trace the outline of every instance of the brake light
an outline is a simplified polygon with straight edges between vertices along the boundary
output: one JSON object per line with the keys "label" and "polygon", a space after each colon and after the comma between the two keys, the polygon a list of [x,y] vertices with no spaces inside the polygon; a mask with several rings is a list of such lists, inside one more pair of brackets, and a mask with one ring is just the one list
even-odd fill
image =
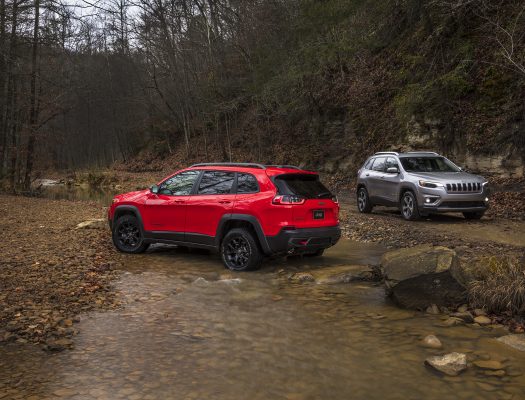
{"label": "brake light", "polygon": [[277,195],[273,198],[272,202],[273,204],[280,205],[302,204],[306,203],[305,202],[305,198],[300,196],[294,195]]}

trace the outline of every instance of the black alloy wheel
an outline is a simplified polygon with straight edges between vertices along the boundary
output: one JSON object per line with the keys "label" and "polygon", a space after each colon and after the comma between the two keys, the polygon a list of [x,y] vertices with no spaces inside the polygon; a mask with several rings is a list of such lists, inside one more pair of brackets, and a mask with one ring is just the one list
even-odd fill
{"label": "black alloy wheel", "polygon": [[234,271],[244,271],[256,269],[260,266],[263,257],[258,245],[250,231],[244,228],[236,228],[228,232],[224,238],[221,245],[221,256],[226,267]]}
{"label": "black alloy wheel", "polygon": [[118,250],[127,253],[140,253],[145,251],[149,247],[149,243],[144,243],[144,240],[140,224],[137,218],[132,215],[125,215],[120,217],[115,224],[112,235],[114,244]]}

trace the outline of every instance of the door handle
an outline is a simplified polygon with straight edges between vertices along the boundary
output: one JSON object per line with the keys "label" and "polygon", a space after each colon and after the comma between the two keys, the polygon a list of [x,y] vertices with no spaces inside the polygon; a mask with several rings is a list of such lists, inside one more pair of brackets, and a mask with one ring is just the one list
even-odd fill
{"label": "door handle", "polygon": [[219,203],[222,204],[229,204],[232,202],[228,200],[220,200]]}
{"label": "door handle", "polygon": [[370,174],[368,173],[366,173],[365,176],[370,176]]}
{"label": "door handle", "polygon": [[175,200],[174,202],[178,204],[186,203],[185,202],[185,200]]}

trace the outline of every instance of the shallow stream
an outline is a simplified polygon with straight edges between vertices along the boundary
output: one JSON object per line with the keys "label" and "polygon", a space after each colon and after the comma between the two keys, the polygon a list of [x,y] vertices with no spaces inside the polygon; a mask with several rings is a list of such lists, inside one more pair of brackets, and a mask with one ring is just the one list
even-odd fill
{"label": "shallow stream", "polygon": [[[163,246],[153,248],[147,254],[125,256],[125,268],[116,285],[123,307],[116,311],[84,315],[76,326],[80,331],[73,350],[51,355],[33,346],[12,345],[0,347],[0,399],[245,399],[525,399],[525,355],[509,348],[495,340],[504,330],[465,326],[443,327],[441,317],[398,309],[386,300],[382,287],[367,283],[324,285],[312,283],[292,284],[287,279],[292,272],[338,265],[377,263],[383,251],[381,246],[343,241],[319,259],[294,258],[270,261],[258,272],[233,274],[226,271],[216,256],[198,252],[186,252]],[[505,377],[486,376],[483,371],[472,367],[458,377],[443,377],[424,365],[425,357],[452,351],[466,352],[470,359],[490,359],[503,361],[506,368]],[[436,334],[445,346],[440,350],[431,350],[420,346],[420,340],[427,334]]]}

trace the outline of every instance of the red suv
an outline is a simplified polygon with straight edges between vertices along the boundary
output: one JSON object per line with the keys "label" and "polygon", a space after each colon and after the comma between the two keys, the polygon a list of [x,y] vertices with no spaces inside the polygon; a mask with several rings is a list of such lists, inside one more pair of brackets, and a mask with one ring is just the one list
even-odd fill
{"label": "red suv", "polygon": [[321,256],[325,249],[335,244],[341,236],[338,220],[339,207],[336,197],[320,182],[318,174],[292,166],[268,166],[256,164],[210,163],[195,165],[175,173],[149,189],[115,196],[108,212],[113,241],[118,250],[128,253],[142,253],[153,243],[162,243],[218,250],[226,267],[238,271],[254,269],[260,266],[264,256],[294,254]]}

